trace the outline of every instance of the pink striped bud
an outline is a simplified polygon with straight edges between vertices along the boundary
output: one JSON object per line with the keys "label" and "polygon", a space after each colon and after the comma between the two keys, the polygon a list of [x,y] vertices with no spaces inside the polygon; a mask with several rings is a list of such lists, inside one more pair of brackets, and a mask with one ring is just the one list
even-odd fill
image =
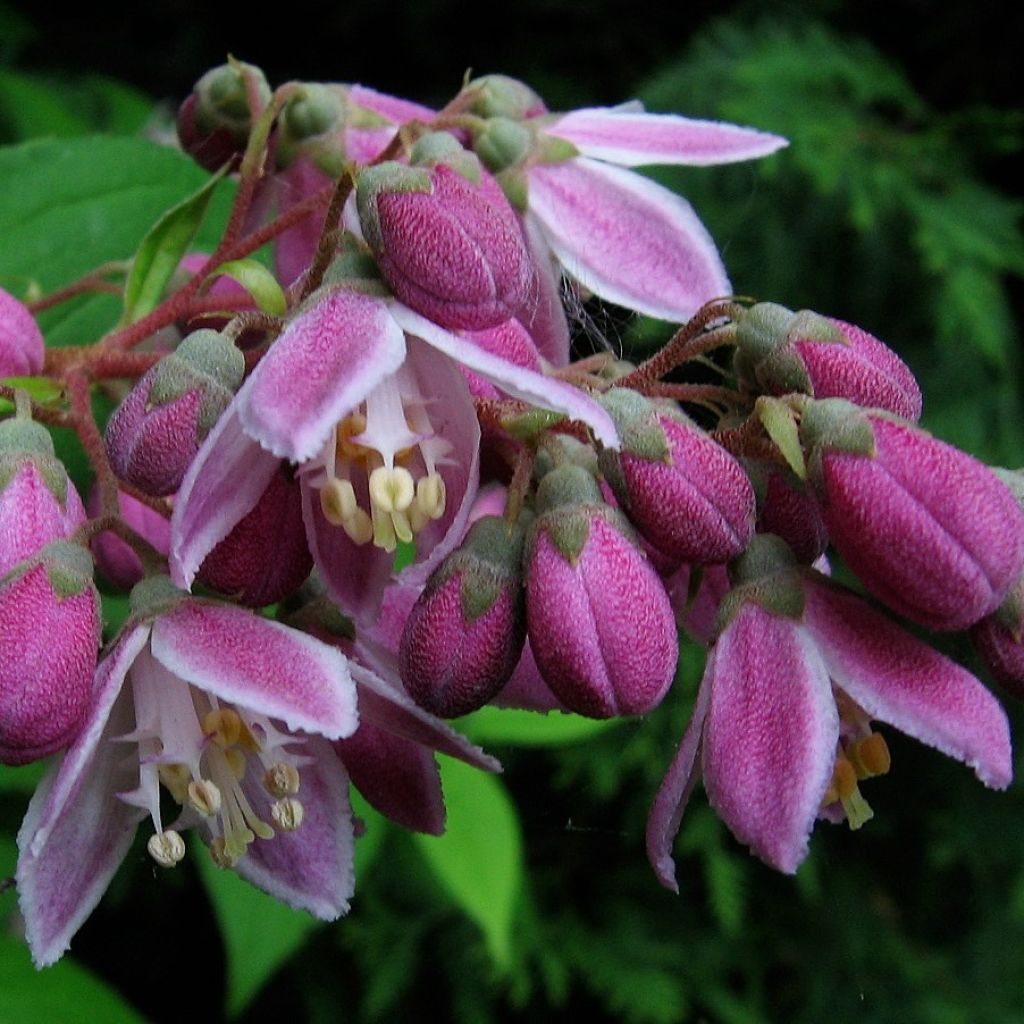
{"label": "pink striped bud", "polygon": [[302,512],[300,486],[289,468],[282,464],[251,511],[239,521],[227,536],[215,546],[199,568],[196,578],[209,587],[231,597],[238,603],[252,607],[260,607],[277,602],[296,590],[309,575],[313,562],[308,546]]}
{"label": "pink striped bud", "polygon": [[196,452],[240,384],[244,373],[244,358],[231,341],[213,330],[200,330],[189,335],[175,351],[160,361],[142,377],[108,421],[105,438],[111,464],[119,477],[152,495],[167,495],[176,491]]}
{"label": "pink striped bud", "polygon": [[43,549],[36,558],[21,563],[0,583],[0,763],[21,765],[47,755],[69,744],[82,722],[90,700],[100,638],[100,600],[92,579],[92,561],[84,548],[66,541],[57,541]]}
{"label": "pink striped bud", "polygon": [[5,290],[0,289],[0,378],[35,375],[41,371],[45,359],[44,339],[34,318],[25,305]]}
{"label": "pink striped bud", "polygon": [[444,718],[470,713],[488,702],[506,684],[521,656],[525,634],[521,574],[523,528],[495,516],[485,516],[474,523],[462,545],[434,572],[409,615],[401,637],[399,660],[401,678],[411,696],[425,709]]}
{"label": "pink striped bud", "polygon": [[82,503],[61,462],[57,459],[49,432],[42,425],[15,417],[0,423],[0,578],[18,563],[30,558],[51,542],[69,537],[87,519]]}
{"label": "pink striped bud", "polygon": [[531,647],[540,672],[554,694],[572,711],[596,718],[647,713],[661,701],[672,682],[679,652],[673,610],[661,581],[632,537],[632,530],[620,512],[603,503],[597,482],[583,467],[568,465],[547,473],[538,490],[538,516],[528,537],[526,563],[527,624]]}
{"label": "pink striped bud", "polygon": [[917,382],[907,365],[885,344],[859,327],[805,310],[796,313],[775,303],[759,303],[750,308],[737,324],[736,370],[739,377],[753,391],[763,390],[775,395],[797,392],[819,399],[843,398],[863,407],[884,409],[915,422],[921,415],[922,399]]}
{"label": "pink striped bud", "polygon": [[819,496],[830,539],[842,557],[872,593],[898,613],[934,630],[956,630],[969,626],[997,609],[1024,568],[1024,514],[1008,487],[985,465],[911,424],[879,411],[865,412],[845,400],[834,399],[807,404],[802,414],[801,441],[809,452],[808,470]]}
{"label": "pink striped bud", "polygon": [[779,535],[786,542],[801,563],[811,565],[825,550],[828,543],[828,535],[821,511],[812,491],[787,468],[754,460],[745,460],[745,466],[754,486],[758,501],[757,532]]}
{"label": "pink striped bud", "polygon": [[[92,537],[90,545],[97,567],[106,579],[116,587],[124,591],[129,591],[142,579],[144,572],[141,560],[129,544],[112,532],[106,531]],[[146,540],[160,553],[166,555],[170,545],[170,525],[168,519],[155,509],[120,490],[118,497],[119,511],[122,519],[132,530]],[[101,500],[98,488],[94,487],[88,496],[86,507],[91,516],[99,516],[101,509]]]}
{"label": "pink striped bud", "polygon": [[1019,699],[1024,699],[1024,577],[1020,577],[999,609],[976,624],[971,633],[976,648],[992,674],[1008,693]]}
{"label": "pink striped bud", "polygon": [[601,399],[615,421],[623,445],[620,450],[602,450],[600,466],[624,512],[646,540],[663,553],[682,562],[697,564],[724,562],[740,554],[754,532],[754,489],[739,462],[673,406],[657,405],[633,391],[612,388]]}
{"label": "pink striped bud", "polygon": [[474,156],[459,148],[459,152],[429,166],[411,167],[389,161],[363,170],[357,180],[357,202],[361,227],[382,274],[396,296],[409,307],[445,327],[478,330],[493,327],[515,315],[526,301],[533,276],[533,267],[517,221],[498,185],[481,170]]}

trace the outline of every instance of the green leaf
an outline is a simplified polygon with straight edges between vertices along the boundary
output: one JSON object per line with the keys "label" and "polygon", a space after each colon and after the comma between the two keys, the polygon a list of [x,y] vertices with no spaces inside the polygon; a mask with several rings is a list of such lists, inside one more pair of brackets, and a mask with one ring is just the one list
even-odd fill
{"label": "green leaf", "polygon": [[354,816],[363,822],[365,830],[355,841],[354,867],[358,885],[381,849],[385,834],[389,826],[388,821],[373,808],[357,790],[350,788],[350,799]]}
{"label": "green leaf", "polygon": [[166,287],[196,234],[223,171],[211,177],[193,194],[162,215],[143,240],[132,262],[132,268],[125,285],[124,323],[133,323],[150,313],[159,303]]}
{"label": "green leaf", "polygon": [[67,958],[40,973],[32,966],[27,948],[20,941],[5,935],[0,935],[0,1022],[15,1024],[95,1024],[98,1020],[108,1024],[144,1024],[144,1018],[114,990],[88,971]]}
{"label": "green leaf", "polygon": [[47,761],[37,761],[26,765],[17,767],[4,766],[0,767],[0,793],[31,793],[35,788],[43,774],[47,764]]}
{"label": "green leaf", "polygon": [[560,746],[587,740],[620,724],[620,720],[598,720],[556,711],[543,715],[525,710],[496,708],[488,706],[460,719],[457,726],[475,743],[486,745],[506,744],[524,746]]}
{"label": "green leaf", "polygon": [[418,834],[413,837],[428,863],[457,904],[482,930],[489,954],[498,968],[507,972],[511,962],[511,943],[514,912],[522,888],[523,874],[521,831],[516,811],[502,784],[494,777],[457,761],[445,759],[441,768],[448,818],[448,830],[440,838]]}
{"label": "green leaf", "polygon": [[283,316],[287,311],[287,300],[281,287],[271,272],[266,266],[254,259],[241,259],[220,264],[207,278],[211,279],[223,275],[229,276],[246,289],[263,312],[276,316]]}
{"label": "green leaf", "polygon": [[[2,384],[12,388],[22,388],[34,401],[47,404],[54,403],[63,395],[62,389],[53,381],[48,378],[34,377],[11,377],[3,379]],[[14,411],[14,403],[4,398],[0,398],[0,414]]]}
{"label": "green leaf", "polygon": [[[208,182],[211,177],[180,152],[143,139],[95,137],[60,140],[38,140],[0,150],[0,284],[17,295],[33,280],[47,293],[67,284],[104,263],[129,258],[155,221],[167,210]],[[94,341],[115,324],[121,307],[113,295],[101,294],[81,297],[40,313],[38,320],[49,345],[85,344]],[[234,188],[230,183],[218,189],[195,241],[197,248],[214,248],[228,216]]]}
{"label": "green leaf", "polygon": [[293,910],[244,881],[234,871],[217,868],[203,848],[197,856],[201,876],[220,928],[227,962],[226,1008],[230,1017],[239,1016],[260,989],[322,923],[304,912]]}
{"label": "green leaf", "polygon": [[67,100],[69,91],[66,82],[50,81],[8,69],[0,69],[0,126],[8,138],[23,139],[41,135],[56,136],[78,136],[89,130],[89,124],[72,109]]}

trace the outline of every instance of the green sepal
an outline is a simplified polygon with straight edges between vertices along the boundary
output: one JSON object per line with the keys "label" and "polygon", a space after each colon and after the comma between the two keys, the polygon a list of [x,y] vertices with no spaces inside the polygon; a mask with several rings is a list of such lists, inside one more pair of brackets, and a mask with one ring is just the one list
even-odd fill
{"label": "green sepal", "polygon": [[78,595],[90,586],[96,594],[93,581],[94,567],[91,555],[84,546],[65,540],[58,540],[46,545],[30,563],[30,568],[41,562],[45,567],[48,581],[59,601]]}
{"label": "green sepal", "polygon": [[380,193],[433,193],[432,178],[429,169],[412,167],[393,161],[386,161],[379,164],[363,168],[356,179],[356,202],[360,224],[367,241],[372,249],[377,250],[383,245],[376,200]]}
{"label": "green sepal", "polygon": [[714,635],[718,636],[746,603],[753,601],[775,616],[797,620],[801,619],[805,608],[804,583],[804,570],[786,543],[774,534],[756,534],[745,552],[730,567],[729,575],[734,585],[723,599],[716,618]]}
{"label": "green sepal", "polygon": [[410,165],[415,166],[433,167],[443,165],[453,170],[475,186],[479,186],[481,182],[482,170],[479,157],[465,148],[450,132],[428,132],[417,140],[410,153]]}
{"label": "green sepal", "polygon": [[796,476],[802,480],[806,479],[807,469],[801,444],[801,433],[796,421],[796,412],[790,404],[782,400],[768,396],[760,396],[755,403],[755,413],[766,431]]}
{"label": "green sepal", "polygon": [[190,596],[181,590],[165,575],[146,576],[134,586],[129,596],[131,615],[134,620],[148,621],[171,610]]}
{"label": "green sepal", "polygon": [[[832,399],[814,400],[808,399],[800,403],[801,419],[799,433],[802,446],[808,453],[808,477],[817,484],[821,481],[821,462],[823,453],[837,451],[872,458],[877,454],[873,426],[860,407],[844,399]],[[899,422],[903,422],[900,418],[876,410],[873,415]]]}
{"label": "green sepal", "polygon": [[487,120],[482,128],[473,134],[473,149],[486,167],[495,174],[521,165],[534,150],[536,139],[534,132],[520,121],[502,117],[492,117]]}

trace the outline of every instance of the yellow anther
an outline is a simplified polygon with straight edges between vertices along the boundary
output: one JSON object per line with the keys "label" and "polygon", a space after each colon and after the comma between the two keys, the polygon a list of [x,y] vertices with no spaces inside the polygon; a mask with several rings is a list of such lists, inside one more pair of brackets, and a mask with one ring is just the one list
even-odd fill
{"label": "yellow anther", "polygon": [[345,532],[355,544],[362,545],[370,542],[373,537],[373,525],[370,515],[361,508],[357,508],[351,518],[341,524]]}
{"label": "yellow anther", "polygon": [[286,832],[296,831],[301,825],[304,815],[304,808],[300,801],[293,797],[287,797],[274,803],[271,808],[271,815],[274,822],[281,831]]}
{"label": "yellow anther", "polygon": [[181,861],[185,854],[185,844],[180,834],[173,830],[165,830],[150,837],[147,843],[147,851],[155,862],[162,867],[167,868],[172,867]]}
{"label": "yellow anther", "polygon": [[396,535],[392,517],[374,508],[372,520],[372,535],[374,545],[389,553],[393,552],[397,546]]}
{"label": "yellow anther", "polygon": [[217,867],[224,869],[232,868],[237,861],[238,857],[232,857],[227,853],[225,839],[222,837],[215,837],[210,844],[209,851],[212,859]]}
{"label": "yellow anther", "polygon": [[281,798],[294,795],[299,791],[300,779],[298,770],[294,765],[282,762],[278,762],[270,767],[263,776],[263,784],[268,793],[277,798]]}
{"label": "yellow anther", "polygon": [[361,413],[353,413],[338,423],[336,429],[336,452],[339,459],[357,460],[366,456],[368,450],[360,443],[350,441],[350,438],[360,435],[366,430],[367,422],[365,415]]}
{"label": "yellow anther", "polygon": [[436,472],[423,477],[417,482],[416,491],[416,506],[427,518],[435,520],[440,518],[444,514],[446,503],[446,491],[443,478]]}
{"label": "yellow anther", "polygon": [[411,473],[403,467],[388,469],[382,466],[374,469],[369,478],[369,493],[372,506],[384,513],[403,512],[409,507],[416,495],[416,485]]}
{"label": "yellow anther", "polygon": [[842,753],[837,756],[829,789],[830,794],[833,790],[835,794],[830,802],[847,798],[857,787],[857,777],[854,767]]}
{"label": "yellow anther", "polygon": [[855,785],[851,793],[840,799],[851,830],[857,830],[873,817],[873,811],[860,793],[859,788]]}
{"label": "yellow anther", "polygon": [[220,790],[214,782],[204,779],[190,782],[187,788],[188,800],[191,807],[204,816],[210,816],[219,813],[222,803]]}
{"label": "yellow anther", "polygon": [[229,708],[219,708],[210,711],[204,717],[202,723],[203,732],[212,739],[214,743],[223,748],[229,748],[237,744],[242,736],[244,726],[237,712]]}
{"label": "yellow anther", "polygon": [[877,733],[872,733],[867,736],[853,742],[846,749],[846,753],[854,767],[859,780],[889,773],[891,763],[891,757],[886,743],[883,736]]}
{"label": "yellow anther", "polygon": [[158,776],[161,782],[165,786],[177,803],[184,804],[188,796],[188,786],[191,779],[191,773],[186,765],[178,763],[162,764],[158,766]]}
{"label": "yellow anther", "polygon": [[360,510],[351,481],[333,478],[326,481],[320,492],[320,499],[321,509],[328,522],[336,526],[343,526]]}

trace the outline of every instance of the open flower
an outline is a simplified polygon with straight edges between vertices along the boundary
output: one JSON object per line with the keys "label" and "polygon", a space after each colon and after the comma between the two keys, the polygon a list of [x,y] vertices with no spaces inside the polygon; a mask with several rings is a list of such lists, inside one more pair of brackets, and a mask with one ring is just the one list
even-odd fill
{"label": "open flower", "polygon": [[[29,945],[39,967],[56,962],[102,895],[131,844],[138,824],[148,816],[154,827],[147,848],[158,864],[170,867],[184,857],[184,844],[178,829],[196,824],[218,865],[228,867],[281,900],[328,920],[345,913],[352,890],[352,826],[345,769],[328,741],[350,735],[356,727],[355,692],[345,658],[334,648],[289,628],[226,605],[187,598],[161,579],[142,582],[132,597],[137,606],[149,602],[150,611],[137,613],[97,669],[93,706],[77,740],[36,789],[19,835],[18,885]],[[178,821],[166,826],[161,813],[161,784],[184,808]]]}
{"label": "open flower", "polygon": [[421,563],[415,568],[421,583],[462,537],[477,484],[479,428],[467,384],[459,372],[459,364],[492,381],[510,395],[587,422],[604,443],[614,448],[618,438],[609,415],[582,391],[494,355],[430,322],[398,303],[354,291],[328,289],[298,315],[269,350],[212,431],[184,479],[172,519],[171,574],[179,585],[188,586],[206,555],[254,505],[283,458],[298,465],[303,495],[303,512],[310,550],[331,595],[351,614],[373,613],[391,573],[396,542],[416,540]]}
{"label": "open flower", "polygon": [[738,839],[771,866],[792,874],[806,855],[810,833],[819,815],[860,827],[872,814],[859,791],[859,781],[888,771],[889,757],[883,738],[869,728],[871,720],[880,720],[971,766],[986,785],[1004,789],[1012,775],[1008,722],[998,702],[972,674],[906,632],[859,598],[808,570],[760,580],[731,594],[732,614],[710,653],[691,721],[653,805],[647,831],[648,855],[662,884],[677,889],[671,847],[690,793],[702,771],[710,802]]}

